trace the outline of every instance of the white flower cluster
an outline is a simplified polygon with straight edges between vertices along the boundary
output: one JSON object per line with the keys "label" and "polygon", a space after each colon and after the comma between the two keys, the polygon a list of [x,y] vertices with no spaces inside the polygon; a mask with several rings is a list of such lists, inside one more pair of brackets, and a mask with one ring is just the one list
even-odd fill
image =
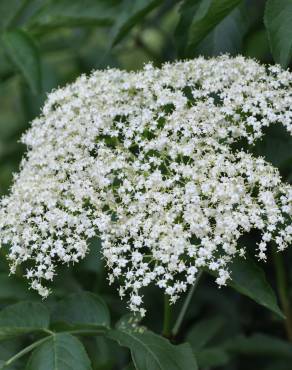
{"label": "white flower cluster", "polygon": [[217,284],[224,284],[229,277],[228,264],[234,256],[244,254],[244,249],[238,247],[238,240],[242,234],[256,228],[263,233],[255,253],[261,260],[266,258],[267,243],[274,240],[279,250],[285,249],[292,239],[292,186],[282,182],[278,170],[261,158],[256,158],[245,151],[231,148],[244,139],[251,145],[262,137],[264,128],[272,124],[282,124],[292,134],[292,74],[275,66],[266,67],[242,57],[222,57],[206,60],[202,58],[173,64],[165,64],[160,70],[148,63],[141,72],[131,73],[114,69],[93,72],[89,77],[81,76],[76,82],[50,94],[40,117],[34,120],[31,128],[22,138],[28,149],[9,196],[2,199],[0,214],[0,236],[2,243],[9,245],[9,257],[12,273],[22,263],[25,267],[25,275],[42,296],[47,296],[49,291],[44,282],[54,277],[58,263],[76,262],[85,257],[88,250],[88,240],[97,234],[102,240],[103,254],[110,272],[109,281],[120,279],[120,296],[128,295],[130,309],[144,314],[142,288],[154,283],[164,290],[173,302],[195,281],[198,269],[207,268],[217,272]]}

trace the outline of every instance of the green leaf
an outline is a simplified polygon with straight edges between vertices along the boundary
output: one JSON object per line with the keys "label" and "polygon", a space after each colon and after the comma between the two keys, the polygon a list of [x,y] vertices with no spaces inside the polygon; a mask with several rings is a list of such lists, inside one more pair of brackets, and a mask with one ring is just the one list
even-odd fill
{"label": "green leaf", "polygon": [[199,43],[196,48],[196,54],[207,56],[216,56],[223,53],[228,53],[232,55],[236,54],[241,50],[242,46],[242,41],[245,35],[248,28],[248,20],[243,7],[239,6],[230,13]]}
{"label": "green leaf", "polygon": [[278,305],[277,300],[275,294],[273,290],[267,281],[264,272],[251,258],[247,257],[248,258],[236,258],[233,262],[230,267],[231,273],[231,279],[227,283],[228,285],[242,294],[247,296],[255,301],[259,304],[267,308],[282,318],[285,318],[284,314],[283,314]]}
{"label": "green leaf", "polygon": [[227,353],[223,349],[216,347],[206,347],[209,343],[220,331],[224,327],[225,319],[221,317],[214,317],[214,318],[203,320],[194,325],[190,330],[186,338],[187,341],[191,346],[194,351],[195,356],[199,367],[208,367],[221,366],[226,364],[229,360]]}
{"label": "green leaf", "polygon": [[206,346],[221,329],[224,325],[225,320],[220,317],[214,317],[216,318],[207,319],[199,322],[192,327],[189,332],[186,339],[191,345],[194,350],[198,350]]}
{"label": "green leaf", "polygon": [[52,335],[52,338],[47,341],[36,349],[32,354],[26,366],[26,370],[92,370],[90,361],[82,343],[72,335],[64,333]]}
{"label": "green leaf", "polygon": [[[0,364],[0,368],[1,370],[3,366],[6,361],[12,357],[18,352],[22,349],[23,344],[21,338],[11,338],[7,340],[1,340],[0,345],[0,359],[1,359]],[[13,370],[20,364],[21,360],[15,361],[12,366],[4,367],[5,370]]]}
{"label": "green leaf", "polygon": [[107,335],[110,338],[116,341],[121,345],[130,348],[133,361],[137,370],[184,370],[188,369],[193,370],[198,370],[194,355],[189,344],[173,345],[166,339],[156,334],[141,327],[137,326],[135,319],[131,318],[126,320],[122,320],[118,325],[117,328],[109,331]]}
{"label": "green leaf", "polygon": [[[28,290],[26,284],[23,279],[15,276],[10,276],[6,273],[0,273],[0,300],[10,301],[9,303],[13,303],[12,301],[27,299],[31,299],[37,295],[31,290]],[[6,135],[1,132],[1,128],[0,130],[2,138]],[[10,146],[11,148],[11,143],[8,143]]]}
{"label": "green leaf", "polygon": [[[278,305],[276,295],[266,279],[264,271],[249,257],[243,258],[237,256],[229,266],[231,272],[231,276],[229,280],[227,280],[226,284],[240,293],[247,296],[259,304],[267,308],[278,315],[278,316],[284,320],[285,316]],[[206,270],[210,275],[217,276],[216,272],[208,270]]]}
{"label": "green leaf", "polygon": [[195,46],[206,37],[208,33],[220,23],[242,0],[186,0],[181,8],[181,18],[177,26],[176,34],[180,40],[183,38],[185,39],[179,52],[184,55],[189,55],[193,54]]}
{"label": "green leaf", "polygon": [[292,170],[291,166],[292,160],[292,137],[282,126],[274,125],[266,129],[266,135],[257,143],[253,149],[253,153],[257,156],[263,156],[267,161],[271,163],[282,171],[282,176],[284,172],[288,172],[288,173]]}
{"label": "green leaf", "polygon": [[243,336],[239,336],[228,341],[223,344],[222,347],[225,350],[231,353],[247,355],[252,356],[260,356],[279,357],[292,358],[292,348],[291,343],[285,341],[281,339],[277,338],[264,334],[258,333],[248,337]]}
{"label": "green leaf", "polygon": [[195,351],[195,355],[197,360],[198,366],[201,368],[222,366],[227,364],[229,361],[229,357],[227,353],[223,350],[219,348],[206,348],[208,349],[198,350],[200,351]]}
{"label": "green leaf", "polygon": [[[108,370],[112,369],[113,365],[116,361],[119,356],[116,350],[117,348],[120,349],[116,344],[109,341],[102,336],[90,337],[90,341],[86,342],[87,346],[86,347],[87,352],[91,360],[93,367],[99,370]],[[113,350],[110,346],[113,344],[116,346],[114,350],[115,356],[112,356]]]}
{"label": "green leaf", "polygon": [[[266,30],[263,28],[264,29],[255,30],[254,32],[248,33],[248,34],[244,41],[244,50],[245,50],[244,54],[246,57],[256,59],[262,62],[264,62],[268,60],[269,59],[270,49]],[[266,136],[262,137],[265,138]]]}
{"label": "green leaf", "polygon": [[275,61],[285,67],[288,65],[291,60],[292,54],[292,0],[268,0],[266,4],[264,19],[264,21],[267,31],[270,45],[273,56]]}
{"label": "green leaf", "polygon": [[175,39],[179,55],[184,56],[186,47],[187,46],[189,29],[196,11],[197,11],[197,17],[206,12],[206,6],[208,10],[209,5],[209,1],[203,3],[199,1],[193,0],[187,0],[183,1],[179,10],[180,16],[179,21],[175,30]]}
{"label": "green leaf", "polygon": [[29,34],[22,30],[14,30],[12,31],[8,31],[3,34],[3,43],[6,51],[11,60],[17,69],[21,72],[31,89],[35,94],[41,91],[41,76],[40,57],[36,46],[33,40]]}
{"label": "green leaf", "polygon": [[121,10],[116,22],[114,26],[113,35],[114,33],[113,41],[113,45],[115,45],[123,39],[127,34],[137,23],[141,22],[146,15],[155,8],[162,3],[162,0],[135,0],[137,1],[129,0],[124,0],[121,5]]}
{"label": "green leaf", "polygon": [[121,370],[137,370],[134,365],[135,364],[131,363],[129,364],[125,367]]}
{"label": "green leaf", "polygon": [[56,323],[61,323],[68,328],[72,329],[85,328],[99,329],[104,332],[110,325],[110,315],[107,307],[103,300],[97,295],[87,292],[81,292],[79,293],[74,293],[70,295],[57,304],[57,306],[52,316],[52,321]]}
{"label": "green leaf", "polygon": [[81,1],[63,0],[50,0],[45,2],[43,6],[39,10],[31,19],[29,25],[30,29],[49,30],[61,27],[92,26],[107,26],[112,25],[116,14],[117,4],[120,2],[113,0],[85,0]]}
{"label": "green leaf", "polygon": [[10,23],[12,21],[14,17],[23,6],[24,2],[24,0],[1,0],[0,3],[0,30],[5,29]]}
{"label": "green leaf", "polygon": [[47,309],[44,305],[40,303],[30,302],[21,302],[16,304],[5,307],[0,313],[0,339],[15,336],[45,329],[47,329],[49,325],[49,313]]}

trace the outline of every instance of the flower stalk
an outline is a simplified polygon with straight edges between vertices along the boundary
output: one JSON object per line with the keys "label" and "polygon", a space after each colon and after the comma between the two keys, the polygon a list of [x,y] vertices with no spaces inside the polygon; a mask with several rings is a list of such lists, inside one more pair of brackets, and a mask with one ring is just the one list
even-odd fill
{"label": "flower stalk", "polygon": [[197,286],[202,275],[203,271],[199,271],[196,281],[190,289],[185,300],[181,310],[173,328],[172,333],[173,336],[176,336],[178,333],[182,324],[186,313],[192,298],[195,290]]}

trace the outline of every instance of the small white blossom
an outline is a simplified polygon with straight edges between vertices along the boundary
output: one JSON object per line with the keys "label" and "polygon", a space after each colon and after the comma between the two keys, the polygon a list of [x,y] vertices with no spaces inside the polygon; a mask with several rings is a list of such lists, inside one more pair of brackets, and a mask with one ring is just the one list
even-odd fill
{"label": "small white blossom", "polygon": [[236,244],[241,235],[255,228],[263,233],[256,252],[259,259],[265,259],[269,241],[275,242],[281,251],[291,243],[292,187],[283,183],[277,169],[263,159],[240,150],[232,151],[232,144],[238,144],[243,138],[251,145],[262,137],[264,128],[272,124],[283,124],[292,135],[292,74],[277,66],[267,67],[241,57],[222,57],[207,60],[203,59],[167,64],[158,69],[149,64],[140,72],[130,73],[114,69],[94,72],[90,77],[81,76],[76,82],[50,94],[40,117],[34,120],[31,128],[22,138],[28,149],[9,196],[2,198],[0,214],[0,237],[2,244],[9,244],[9,257],[12,273],[19,264],[28,265],[25,275],[43,297],[50,293],[43,283],[55,277],[57,265],[77,262],[88,253],[88,240],[96,235],[102,239],[103,253],[109,272],[109,282],[119,279],[123,282],[119,290],[122,297],[127,294],[130,309],[144,314],[140,289],[153,283],[165,290],[173,303],[196,280],[198,269],[206,267],[217,272],[219,285],[224,285],[229,278],[228,264],[236,254],[244,257],[244,249]]}

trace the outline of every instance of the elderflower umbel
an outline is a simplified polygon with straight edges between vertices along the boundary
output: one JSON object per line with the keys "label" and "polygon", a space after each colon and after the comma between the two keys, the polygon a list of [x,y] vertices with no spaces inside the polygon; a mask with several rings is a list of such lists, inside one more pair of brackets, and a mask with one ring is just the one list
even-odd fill
{"label": "elderflower umbel", "polygon": [[31,284],[42,296],[47,296],[49,291],[44,282],[53,279],[58,263],[78,262],[88,251],[88,240],[97,235],[101,238],[103,255],[109,270],[109,282],[120,279],[120,296],[129,295],[129,309],[144,313],[141,289],[153,283],[165,290],[173,303],[194,282],[199,270],[206,267],[217,272],[217,284],[224,285],[229,278],[228,263],[237,255],[242,255],[245,251],[237,245],[240,236],[254,228],[262,231],[262,238],[255,253],[261,259],[266,259],[267,243],[274,241],[279,250],[284,250],[291,241],[292,187],[282,182],[278,170],[262,158],[257,158],[242,150],[232,150],[232,145],[244,139],[251,145],[263,136],[263,129],[272,124],[283,124],[292,135],[292,74],[275,66],[266,67],[242,57],[222,57],[207,60],[203,59],[167,64],[159,70],[148,63],[141,72],[133,73],[112,69],[92,73],[89,77],[81,76],[75,83],[54,91],[49,95],[40,117],[34,120],[31,129],[22,137],[29,150],[21,164],[21,172],[17,174],[9,196],[2,198],[0,216],[0,236],[2,243],[9,245],[9,257],[12,273],[21,264],[28,266],[25,274]]}

